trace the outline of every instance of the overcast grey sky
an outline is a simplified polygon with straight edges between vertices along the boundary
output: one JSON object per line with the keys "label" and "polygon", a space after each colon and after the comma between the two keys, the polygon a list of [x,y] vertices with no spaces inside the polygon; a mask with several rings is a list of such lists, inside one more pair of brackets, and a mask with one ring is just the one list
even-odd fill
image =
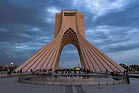
{"label": "overcast grey sky", "polygon": [[[25,61],[40,49],[46,44],[53,40],[54,34],[53,36],[54,31],[55,19],[55,13],[59,12],[63,9],[76,9],[79,11],[84,13],[86,29],[87,39],[89,41],[96,46],[105,53],[118,63],[135,64],[139,64],[139,0],[0,0],[0,65],[8,65],[12,62],[18,65]],[[60,66],[64,67],[67,66],[77,66],[80,62],[78,54],[76,48],[72,45],[65,46],[60,59]]]}

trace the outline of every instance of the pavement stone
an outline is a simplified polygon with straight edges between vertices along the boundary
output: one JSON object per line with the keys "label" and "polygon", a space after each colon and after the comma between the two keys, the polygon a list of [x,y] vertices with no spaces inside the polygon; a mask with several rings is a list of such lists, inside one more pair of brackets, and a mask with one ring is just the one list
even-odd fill
{"label": "pavement stone", "polygon": [[41,85],[29,84],[17,82],[17,77],[13,77],[11,78],[1,78],[0,81],[0,93],[139,93],[139,79],[131,78],[130,77],[131,84],[125,84],[113,85],[109,85],[93,86],[66,86],[50,85]]}

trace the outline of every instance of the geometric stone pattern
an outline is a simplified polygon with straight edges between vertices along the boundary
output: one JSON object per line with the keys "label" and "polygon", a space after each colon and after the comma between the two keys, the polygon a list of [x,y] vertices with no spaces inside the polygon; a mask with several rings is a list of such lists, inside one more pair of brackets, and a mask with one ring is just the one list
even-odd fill
{"label": "geometric stone pattern", "polygon": [[18,70],[22,69],[22,71],[31,71],[31,70],[35,71],[39,69],[50,69],[54,70],[58,68],[58,64],[61,53],[64,46],[68,44],[72,44],[77,48],[79,55],[82,67],[86,69],[88,69],[94,72],[105,72],[106,70],[111,72],[115,71],[122,72],[126,69],[123,68],[111,59],[105,54],[92,44],[86,40],[85,28],[84,21],[84,17],[83,13],[79,12],[76,10],[62,10],[62,12],[60,13],[56,13],[55,30],[54,36],[54,40],[45,46],[35,54],[16,69],[16,71],[20,71]]}

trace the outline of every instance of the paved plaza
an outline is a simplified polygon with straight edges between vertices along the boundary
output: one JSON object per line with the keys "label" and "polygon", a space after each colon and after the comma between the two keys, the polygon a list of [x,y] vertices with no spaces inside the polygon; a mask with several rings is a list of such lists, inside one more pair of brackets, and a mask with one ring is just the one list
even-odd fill
{"label": "paved plaza", "polygon": [[70,85],[66,86],[62,86],[48,85],[37,85],[21,83],[17,82],[17,78],[15,77],[11,77],[13,78],[1,78],[0,81],[0,93],[138,93],[139,89],[138,87],[139,85],[139,79],[135,79],[131,78],[131,80],[130,78],[131,84],[125,84],[113,85],[109,85],[93,86],[68,86]]}

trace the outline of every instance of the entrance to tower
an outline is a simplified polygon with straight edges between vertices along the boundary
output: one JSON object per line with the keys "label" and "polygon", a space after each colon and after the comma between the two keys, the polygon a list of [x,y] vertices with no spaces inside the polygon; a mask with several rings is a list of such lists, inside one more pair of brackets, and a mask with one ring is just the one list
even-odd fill
{"label": "entrance to tower", "polygon": [[60,68],[68,68],[81,67],[81,64],[78,52],[77,48],[72,44],[68,44],[65,46],[64,47],[60,56],[60,58],[58,66]]}
{"label": "entrance to tower", "polygon": [[56,67],[61,68],[59,67],[64,68],[68,68],[81,67],[81,54],[79,46],[79,42],[77,36],[77,35],[73,29],[71,28],[69,28],[63,33],[62,40],[59,53],[58,61],[58,65],[55,67],[58,68]]}

